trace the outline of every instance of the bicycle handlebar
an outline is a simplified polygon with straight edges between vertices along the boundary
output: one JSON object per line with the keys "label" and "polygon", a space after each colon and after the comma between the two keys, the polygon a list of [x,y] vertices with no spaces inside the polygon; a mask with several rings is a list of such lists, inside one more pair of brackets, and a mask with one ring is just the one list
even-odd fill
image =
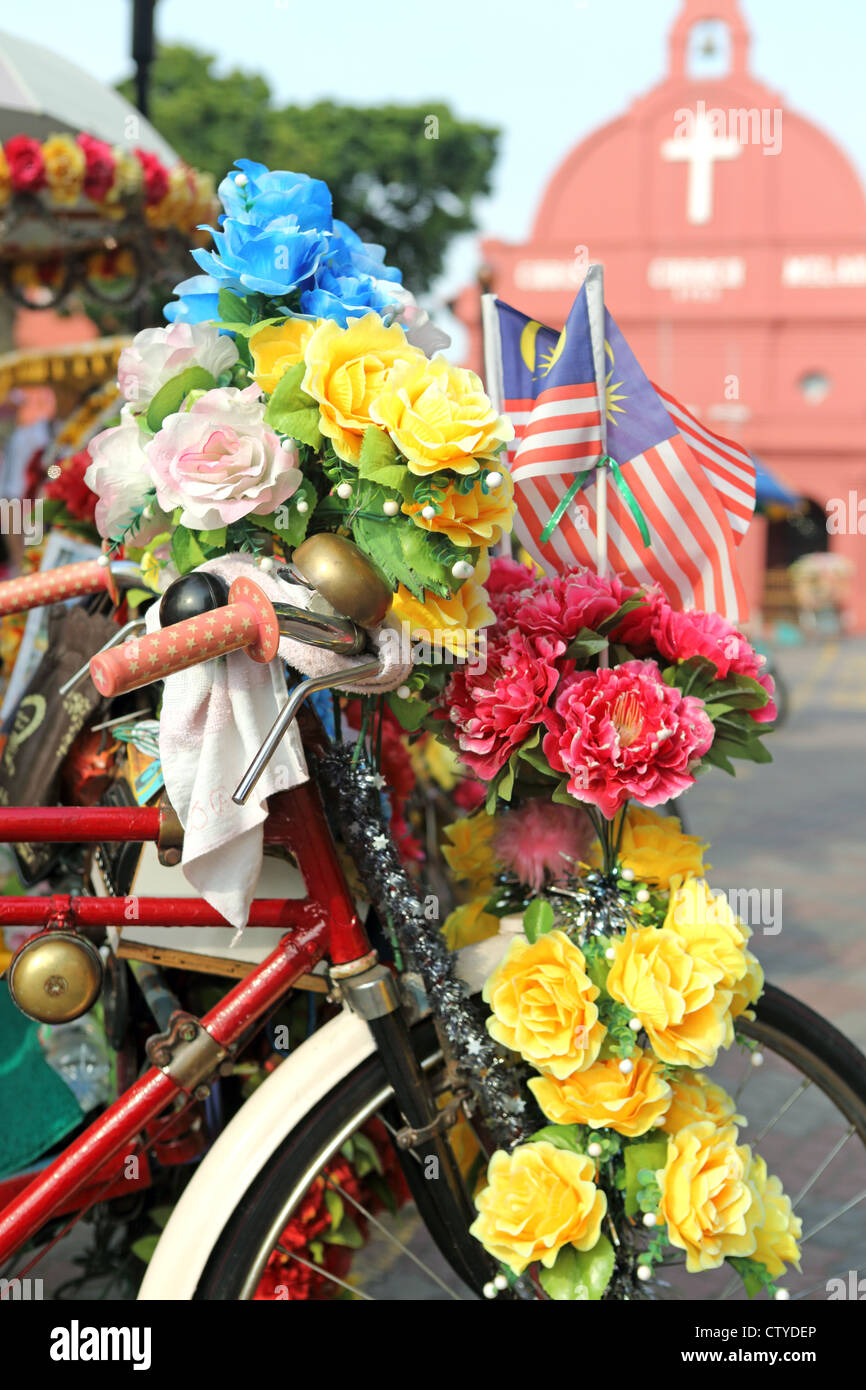
{"label": "bicycle handlebar", "polygon": [[232,651],[243,650],[255,661],[267,663],[276,655],[280,636],[277,618],[273,606],[260,588],[251,580],[239,578],[231,585],[228,604],[169,626],[140,639],[134,639],[117,648],[97,654],[90,661],[91,676],[100,694],[108,698],[129,692],[149,683]]}
{"label": "bicycle handlebar", "polygon": [[72,598],[108,589],[111,582],[108,564],[101,564],[97,561],[73,564],[0,583],[0,617]]}

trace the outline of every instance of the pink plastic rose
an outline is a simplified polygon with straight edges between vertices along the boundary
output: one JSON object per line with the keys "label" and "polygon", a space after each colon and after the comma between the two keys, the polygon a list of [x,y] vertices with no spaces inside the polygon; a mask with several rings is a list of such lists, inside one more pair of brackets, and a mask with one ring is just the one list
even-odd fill
{"label": "pink plastic rose", "polygon": [[652,632],[655,645],[660,654],[669,660],[686,660],[697,655],[704,656],[715,663],[719,679],[732,673],[744,675],[756,680],[771,697],[767,705],[748,711],[757,722],[775,721],[777,710],[772,698],[774,683],[772,677],[761,673],[766,659],[755,650],[747,638],[721,615],[700,611],[674,611],[665,601],[655,604],[652,621]]}
{"label": "pink plastic rose", "polygon": [[610,820],[630,797],[650,807],[677,796],[694,782],[691,769],[711,745],[715,731],[701,701],[665,684],[654,661],[629,661],[617,667],[573,674],[562,682],[553,710],[547,712],[543,750],[552,767],[568,775],[568,791],[578,800],[596,805]]}
{"label": "pink plastic rose", "polygon": [[253,385],[243,390],[231,387],[213,389],[202,394],[189,409],[166,416],[161,429],[145,447],[160,504],[168,513],[181,506],[180,523],[192,529],[217,530],[249,514],[268,515],[294,493],[302,481],[296,445],[285,451],[278,436],[266,427],[258,386]]}
{"label": "pink plastic rose", "polygon": [[[90,441],[89,450],[92,460],[84,475],[84,483],[98,498],[95,509],[95,522],[100,535],[106,538],[119,538],[129,526],[136,511],[140,512],[153,488],[153,481],[144,447],[144,437],[129,404],[122,408],[120,424],[101,432]],[[143,543],[166,528],[168,518],[153,508],[154,515],[141,523],[131,537],[138,544]]]}
{"label": "pink plastic rose", "polygon": [[490,781],[548,713],[547,705],[559,678],[557,669],[540,656],[536,647],[521,633],[513,631],[506,640],[495,641],[488,646],[487,668],[483,673],[467,668],[456,671],[445,690],[443,702],[455,727],[462,760],[484,781]]}
{"label": "pink plastic rose", "polygon": [[123,350],[118,360],[118,385],[126,400],[138,410],[144,409],[164,384],[190,367],[200,366],[216,380],[222,372],[232,367],[239,357],[232,337],[220,334],[215,325],[206,322],[195,324],[176,322],[166,327],[148,328],[138,333],[130,346]]}

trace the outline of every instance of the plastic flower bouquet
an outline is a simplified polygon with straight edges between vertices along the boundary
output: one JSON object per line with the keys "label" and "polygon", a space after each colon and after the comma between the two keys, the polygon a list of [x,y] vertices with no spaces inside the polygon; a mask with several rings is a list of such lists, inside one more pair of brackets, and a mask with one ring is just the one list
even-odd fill
{"label": "plastic flower bouquet", "polygon": [[484,554],[512,524],[511,484],[497,457],[512,434],[510,423],[494,411],[475,374],[455,367],[433,351],[445,341],[401,284],[400,271],[385,264],[383,248],[365,244],[332,214],[330,191],[322,181],[241,161],[219,186],[224,213],[212,234],[214,249],[193,252],[204,273],[183,282],[166,310],[169,327],[144,330],[120,358],[118,380],[125,401],[118,423],[92,440],[87,482],[97,495],[96,520],[102,537],[160,568],[166,580],[229,552],[286,558],[309,534],[326,531],[350,537],[384,574],[392,589],[423,605],[431,599],[449,603],[478,571]]}

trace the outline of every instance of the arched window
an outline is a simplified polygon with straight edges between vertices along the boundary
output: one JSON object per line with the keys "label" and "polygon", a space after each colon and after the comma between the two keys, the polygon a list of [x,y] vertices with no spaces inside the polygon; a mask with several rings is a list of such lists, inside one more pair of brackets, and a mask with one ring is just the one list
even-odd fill
{"label": "arched window", "polygon": [[718,79],[728,76],[731,70],[732,45],[729,26],[724,21],[717,19],[703,19],[694,24],[689,32],[686,55],[686,75],[692,79]]}

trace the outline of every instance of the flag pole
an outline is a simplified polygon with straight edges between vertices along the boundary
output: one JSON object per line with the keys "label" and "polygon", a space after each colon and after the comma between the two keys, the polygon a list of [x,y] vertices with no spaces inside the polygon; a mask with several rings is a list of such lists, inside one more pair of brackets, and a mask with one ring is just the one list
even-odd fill
{"label": "flag pole", "polygon": [[[486,392],[496,413],[502,415],[504,408],[504,379],[499,319],[496,304],[496,295],[484,292],[481,297],[482,330],[485,386]],[[511,538],[504,531],[499,542],[493,549],[493,553],[497,556],[511,557]]]}
{"label": "flag pole", "polygon": [[[592,263],[588,268],[585,281],[588,318],[594,366],[595,381],[600,404],[600,428],[602,460],[607,456],[606,378],[605,361],[605,321],[603,267],[602,263]],[[601,460],[596,472],[596,560],[597,572],[601,578],[607,577],[608,563],[607,524],[608,519],[607,498],[607,464]]]}

